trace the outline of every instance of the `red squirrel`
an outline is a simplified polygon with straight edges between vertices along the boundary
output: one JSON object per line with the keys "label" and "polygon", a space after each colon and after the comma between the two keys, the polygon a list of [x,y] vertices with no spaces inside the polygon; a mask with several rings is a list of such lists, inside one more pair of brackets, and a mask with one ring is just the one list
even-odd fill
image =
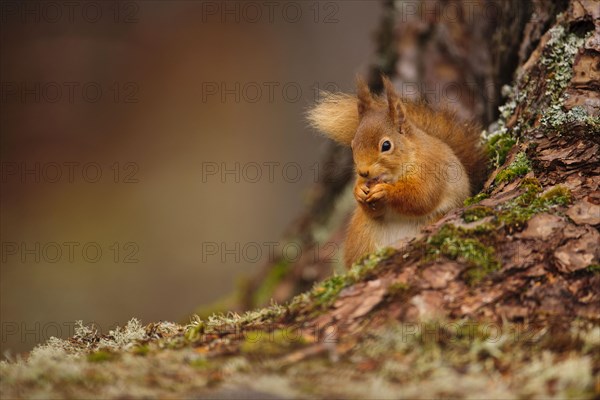
{"label": "red squirrel", "polygon": [[348,268],[363,256],[378,249],[415,236],[423,226],[435,220],[452,209],[461,206],[464,200],[478,190],[486,176],[487,157],[480,140],[481,129],[475,124],[461,121],[450,111],[434,111],[425,104],[401,99],[388,77],[382,77],[386,96],[373,95],[364,81],[358,78],[356,96],[340,93],[326,93],[323,99],[309,111],[308,118],[312,126],[337,142],[351,147],[356,174],[356,181],[353,192],[357,205],[348,229],[344,247],[344,262]]}

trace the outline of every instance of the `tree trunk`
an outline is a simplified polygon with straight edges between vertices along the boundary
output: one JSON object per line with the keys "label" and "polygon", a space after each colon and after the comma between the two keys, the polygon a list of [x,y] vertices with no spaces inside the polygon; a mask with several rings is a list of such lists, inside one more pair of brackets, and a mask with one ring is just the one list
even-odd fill
{"label": "tree trunk", "polygon": [[[355,326],[354,311],[366,302],[375,313],[402,320],[426,319],[432,317],[481,318],[513,321],[580,318],[600,321],[600,235],[597,230],[600,223],[600,92],[600,9],[598,1],[573,0],[567,12],[558,15],[552,27],[539,38],[538,45],[520,67],[516,83],[509,91],[509,98],[490,140],[492,151],[499,166],[489,178],[482,192],[466,202],[467,206],[452,212],[425,230],[406,247],[395,250],[381,260],[376,268],[348,291],[351,296],[332,305],[329,311],[319,317],[318,326],[333,323]],[[384,295],[394,287],[403,287],[400,297]],[[511,148],[506,156],[502,154],[501,147]],[[536,30],[528,26],[527,33]]]}
{"label": "tree trunk", "polygon": [[[419,3],[386,1],[380,29],[376,37],[378,62],[369,69],[369,81],[371,88],[376,92],[381,90],[381,73],[391,76],[404,97],[425,100],[435,108],[450,108],[463,118],[478,121],[486,127],[498,117],[497,109],[502,104],[501,87],[511,82],[519,60],[523,63],[537,42],[553,21],[556,14],[566,8],[566,4],[550,2],[508,1],[474,2],[470,0],[436,0]],[[306,210],[290,227],[282,240],[300,243],[303,248],[303,256],[294,263],[281,257],[267,264],[241,288],[240,304],[235,309],[251,309],[268,304],[271,299],[281,303],[309,289],[314,283],[342,270],[341,257],[345,229],[353,204],[348,198],[353,179],[351,152],[332,143],[322,163],[322,179],[312,188],[312,198]],[[538,17],[527,22],[532,13]]]}
{"label": "tree trunk", "polygon": [[[27,360],[0,364],[0,393],[3,397],[142,398],[152,397],[233,398],[324,397],[419,398],[449,397],[468,398],[592,398],[600,395],[600,245],[600,7],[596,0],[571,0],[565,8],[544,9],[540,1],[517,9],[517,16],[501,16],[491,25],[477,17],[450,28],[444,21],[403,20],[394,8],[404,2],[388,2],[387,24],[393,14],[397,63],[388,57],[379,68],[397,66],[402,80],[413,65],[422,65],[413,72],[423,83],[455,79],[458,73],[467,88],[471,79],[481,85],[492,82],[487,93],[472,89],[475,100],[448,104],[489,123],[508,70],[519,60],[515,83],[504,91],[509,97],[488,137],[494,168],[482,192],[429,227],[403,248],[386,249],[365,259],[346,274],[331,277],[282,306],[275,305],[241,315],[231,313],[194,321],[186,326],[161,322],[143,327],[133,320],[127,327],[102,336],[82,326],[70,341],[53,340],[35,350]],[[310,210],[290,229],[289,238],[301,238],[308,247],[318,245],[324,229],[330,238],[339,238],[341,229],[338,194],[351,178],[349,173],[334,183],[320,183]],[[273,283],[269,266],[249,288],[264,287],[264,276],[278,298],[285,299],[325,274],[318,259],[290,265],[278,264],[277,274],[284,276]],[[332,149],[329,159],[350,164],[347,154],[343,158]],[[531,6],[537,16],[520,29]],[[429,4],[467,6],[467,0]],[[245,306],[255,304],[255,294],[248,292]],[[501,47],[498,53],[490,51],[494,43]],[[379,54],[391,54],[388,47]],[[419,54],[424,45],[428,54]]]}

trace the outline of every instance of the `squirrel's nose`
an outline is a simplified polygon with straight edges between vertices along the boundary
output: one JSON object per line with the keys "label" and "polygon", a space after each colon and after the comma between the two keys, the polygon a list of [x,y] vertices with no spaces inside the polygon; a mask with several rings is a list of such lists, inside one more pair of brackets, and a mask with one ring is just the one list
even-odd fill
{"label": "squirrel's nose", "polygon": [[367,170],[358,170],[358,173],[361,177],[366,178],[369,176],[369,171]]}

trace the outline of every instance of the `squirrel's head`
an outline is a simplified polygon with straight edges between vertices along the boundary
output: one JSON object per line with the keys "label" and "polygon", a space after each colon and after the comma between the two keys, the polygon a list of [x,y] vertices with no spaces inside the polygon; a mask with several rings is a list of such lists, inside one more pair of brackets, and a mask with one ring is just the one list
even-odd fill
{"label": "squirrel's head", "polygon": [[365,82],[361,79],[357,79],[357,97],[359,124],[351,144],[356,172],[359,176],[367,180],[376,181],[392,182],[397,180],[403,163],[409,155],[407,150],[410,144],[408,138],[411,134],[411,129],[405,118],[405,109],[389,78],[383,77],[383,82],[386,93],[386,101],[374,98]]}

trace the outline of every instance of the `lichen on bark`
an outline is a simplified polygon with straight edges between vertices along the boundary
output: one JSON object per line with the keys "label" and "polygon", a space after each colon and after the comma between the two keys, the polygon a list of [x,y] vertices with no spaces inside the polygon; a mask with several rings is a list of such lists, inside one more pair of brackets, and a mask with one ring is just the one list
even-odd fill
{"label": "lichen on bark", "polygon": [[[372,397],[593,398],[599,395],[598,376],[600,369],[600,248],[600,217],[600,149],[597,120],[600,110],[598,71],[588,69],[600,61],[600,17],[595,1],[571,0],[568,8],[539,39],[523,62],[506,106],[502,108],[499,125],[503,139],[490,142],[498,145],[495,169],[482,192],[425,229],[410,243],[367,257],[350,271],[329,277],[288,301],[244,313],[232,312],[192,319],[188,325],[161,322],[142,326],[137,320],[104,336],[80,324],[73,339],[53,339],[37,348],[28,357],[0,363],[0,392],[3,397],[102,397],[106,398],[215,397]],[[568,118],[555,118],[557,103]]]}

